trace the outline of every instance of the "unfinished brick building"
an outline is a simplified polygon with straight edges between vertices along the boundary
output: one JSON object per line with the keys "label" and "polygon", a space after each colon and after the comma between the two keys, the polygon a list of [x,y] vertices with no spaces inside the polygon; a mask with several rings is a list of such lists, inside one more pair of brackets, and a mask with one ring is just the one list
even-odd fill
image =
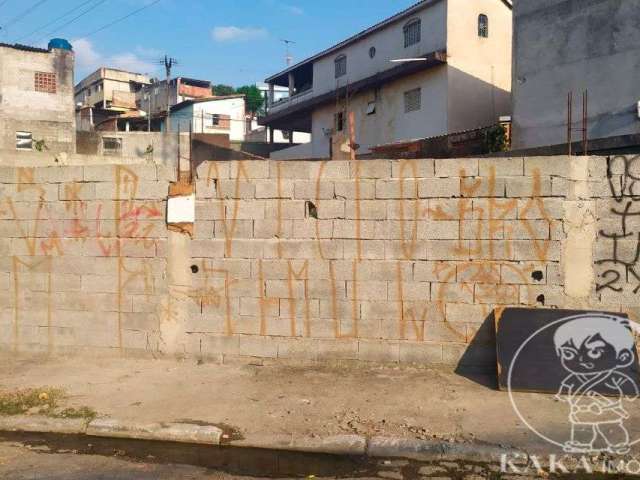
{"label": "unfinished brick building", "polygon": [[62,41],[51,41],[48,50],[21,45],[0,44],[0,150],[46,150],[52,153],[64,152],[71,153],[75,152],[75,126],[73,93],[74,61],[74,54],[69,43]]}

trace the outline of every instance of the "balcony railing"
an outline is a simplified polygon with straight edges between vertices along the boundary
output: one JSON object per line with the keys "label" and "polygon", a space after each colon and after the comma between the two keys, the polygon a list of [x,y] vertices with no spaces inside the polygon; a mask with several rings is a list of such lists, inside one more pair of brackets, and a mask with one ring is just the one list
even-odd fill
{"label": "balcony railing", "polygon": [[291,97],[283,98],[271,104],[269,111],[278,111],[293,106],[302,101],[306,100],[311,97],[313,92],[313,88],[309,88],[307,89],[296,93]]}

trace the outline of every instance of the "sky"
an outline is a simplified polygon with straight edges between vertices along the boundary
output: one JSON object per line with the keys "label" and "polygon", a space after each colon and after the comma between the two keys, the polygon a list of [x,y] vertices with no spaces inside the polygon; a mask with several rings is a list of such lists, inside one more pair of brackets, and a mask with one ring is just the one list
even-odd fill
{"label": "sky", "polygon": [[[209,80],[216,84],[228,84],[236,87],[261,82],[267,77],[285,68],[286,48],[283,39],[294,41],[290,48],[294,63],[304,59],[414,4],[418,0],[0,0],[0,42],[44,46],[53,37],[66,38],[71,42],[76,53],[76,81],[102,66],[107,66],[164,77],[164,68],[156,63],[166,54],[179,60],[173,75]],[[144,9],[118,22],[114,22],[144,7]]]}

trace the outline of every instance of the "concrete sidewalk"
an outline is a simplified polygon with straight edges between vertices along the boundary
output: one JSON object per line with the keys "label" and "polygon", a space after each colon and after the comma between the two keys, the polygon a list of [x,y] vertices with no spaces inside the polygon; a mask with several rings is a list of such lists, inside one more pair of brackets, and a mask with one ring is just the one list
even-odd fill
{"label": "concrete sidewalk", "polygon": [[[508,393],[497,391],[493,375],[465,377],[443,369],[369,365],[342,366],[230,365],[197,364],[191,361],[184,362],[119,359],[4,358],[0,376],[0,392],[28,388],[56,387],[64,389],[68,395],[65,407],[92,407],[98,414],[98,426],[159,424],[171,434],[168,423],[215,426],[224,430],[222,443],[269,448],[286,448],[296,443],[287,439],[314,439],[320,443],[329,438],[346,435],[345,439],[363,438],[368,441],[373,438],[416,439],[451,444],[511,447],[533,453],[549,452],[549,446],[524,426],[512,408]],[[544,424],[547,431],[568,428],[566,409],[550,395],[516,394],[521,410],[535,413],[537,425]],[[640,418],[640,405],[636,405],[632,417]]]}

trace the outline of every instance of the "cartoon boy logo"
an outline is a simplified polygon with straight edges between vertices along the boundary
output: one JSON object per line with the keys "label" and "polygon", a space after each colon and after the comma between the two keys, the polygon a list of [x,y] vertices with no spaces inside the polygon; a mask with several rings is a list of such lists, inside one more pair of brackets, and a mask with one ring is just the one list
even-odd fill
{"label": "cartoon boy logo", "polygon": [[[563,366],[570,374],[563,381],[556,397],[570,405],[571,439],[564,444],[564,451],[571,453],[584,453],[593,452],[596,441],[606,446],[606,450],[614,454],[628,454],[630,438],[624,423],[630,416],[623,406],[623,399],[633,401],[638,398],[639,392],[635,381],[622,371],[634,362],[634,339],[627,319],[605,316],[590,317],[586,316],[566,322],[558,328],[554,335],[554,344]],[[634,393],[625,395],[623,388]]]}

